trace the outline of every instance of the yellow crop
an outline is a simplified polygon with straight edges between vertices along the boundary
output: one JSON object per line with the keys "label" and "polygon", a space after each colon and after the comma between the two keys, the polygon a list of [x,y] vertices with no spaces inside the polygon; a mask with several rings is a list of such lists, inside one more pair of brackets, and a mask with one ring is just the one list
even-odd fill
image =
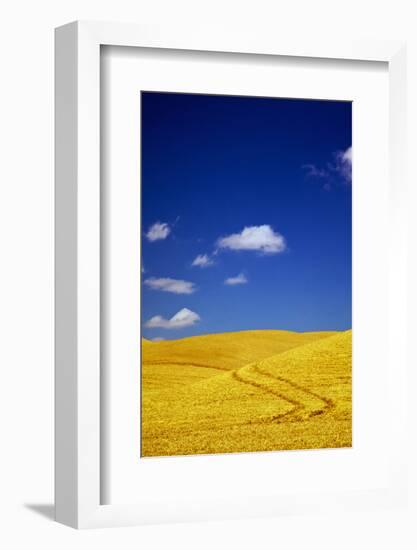
{"label": "yellow crop", "polygon": [[142,352],[142,456],[158,456],[337,447],[351,447],[351,331],[339,333],[295,333],[283,331],[247,331],[194,337],[180,340],[154,343],[143,340]]}

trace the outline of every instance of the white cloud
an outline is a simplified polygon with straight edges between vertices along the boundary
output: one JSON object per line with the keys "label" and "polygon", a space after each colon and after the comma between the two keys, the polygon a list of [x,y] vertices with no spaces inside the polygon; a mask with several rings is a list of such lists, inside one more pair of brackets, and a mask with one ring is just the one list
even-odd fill
{"label": "white cloud", "polygon": [[224,284],[229,285],[236,285],[249,283],[247,277],[242,273],[240,273],[240,274],[234,277],[227,278],[224,282]]}
{"label": "white cloud", "polygon": [[338,151],[335,155],[335,161],[334,170],[338,173],[344,178],[346,182],[350,183],[352,179],[352,147],[348,147],[345,151]]}
{"label": "white cloud", "polygon": [[232,234],[228,236],[220,238],[217,242],[217,246],[220,248],[225,248],[233,250],[247,250],[260,251],[266,254],[275,254],[283,252],[286,248],[285,238],[279,233],[274,231],[270,225],[263,225],[259,226],[255,226],[245,227],[241,233]]}
{"label": "white cloud", "polygon": [[352,147],[348,147],[343,153],[343,157],[344,161],[349,162],[347,163],[352,164]]}
{"label": "white cloud", "polygon": [[203,268],[208,267],[214,264],[213,260],[206,254],[202,254],[204,255],[198,255],[194,260],[192,263],[192,266],[197,266]]}
{"label": "white cloud", "polygon": [[193,325],[200,320],[200,316],[196,313],[186,308],[183,308],[175,314],[172,318],[166,319],[159,315],[153,317],[146,322],[145,325],[148,329],[149,328],[178,329],[187,327]]}
{"label": "white cloud", "polygon": [[320,168],[313,164],[307,164],[302,167],[306,172],[306,176],[309,178],[313,178],[324,181],[323,188],[327,191],[331,190],[331,189],[336,177],[336,181],[341,178],[347,183],[351,183],[352,177],[352,147],[349,147],[345,150],[339,150],[332,154],[333,160],[327,163],[325,168]]}
{"label": "white cloud", "polygon": [[166,340],[162,337],[154,337],[156,338],[152,338],[151,341],[154,342],[160,342]]}
{"label": "white cloud", "polygon": [[152,277],[145,280],[144,283],[150,288],[154,290],[158,290],[178,294],[193,294],[196,290],[194,283],[182,280],[173,279],[169,278],[158,278]]}
{"label": "white cloud", "polygon": [[166,223],[156,222],[151,226],[146,234],[147,239],[152,242],[165,239],[170,234],[171,230],[170,226]]}
{"label": "white cloud", "polygon": [[313,164],[307,164],[302,167],[306,170],[306,175],[307,177],[320,178],[326,178],[330,175],[326,169],[320,168]]}

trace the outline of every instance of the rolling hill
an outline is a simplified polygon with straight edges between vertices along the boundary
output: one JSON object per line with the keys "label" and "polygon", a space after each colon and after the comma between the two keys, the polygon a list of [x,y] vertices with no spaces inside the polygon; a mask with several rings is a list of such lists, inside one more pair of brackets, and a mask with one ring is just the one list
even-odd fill
{"label": "rolling hill", "polygon": [[305,343],[324,338],[336,333],[330,332],[300,333],[287,331],[269,330],[257,330],[204,335],[181,339],[156,342],[142,339],[142,382],[144,391],[171,389],[217,375],[222,371],[234,370],[247,364],[293,348]]}
{"label": "rolling hill", "polygon": [[339,447],[351,447],[351,331],[339,333],[294,333],[282,331],[250,331],[246,332],[202,336],[180,340],[145,344],[142,348],[143,355],[142,410],[142,456],[157,456]]}

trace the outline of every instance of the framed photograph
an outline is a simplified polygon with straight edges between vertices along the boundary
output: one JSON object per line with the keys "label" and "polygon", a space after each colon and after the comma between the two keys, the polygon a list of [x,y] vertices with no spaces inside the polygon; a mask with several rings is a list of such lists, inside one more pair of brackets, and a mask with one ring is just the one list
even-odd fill
{"label": "framed photograph", "polygon": [[389,41],[289,42],[274,36],[243,36],[220,30],[214,35],[206,29],[166,29],[117,24],[75,22],[56,30],[56,520],[77,528],[274,515],[320,510],[401,506],[406,496],[405,456],[406,322],[405,45]]}

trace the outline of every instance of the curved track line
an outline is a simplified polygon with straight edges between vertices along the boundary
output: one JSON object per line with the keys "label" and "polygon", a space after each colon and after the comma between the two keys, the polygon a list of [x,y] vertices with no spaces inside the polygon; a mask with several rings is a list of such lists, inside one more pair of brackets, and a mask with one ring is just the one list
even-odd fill
{"label": "curved track line", "polygon": [[213,366],[207,365],[188,362],[168,361],[148,361],[143,363],[143,366],[147,366],[158,365],[156,366],[164,365],[168,365],[185,366],[201,368],[207,368],[215,370],[219,370],[223,372],[230,372],[230,369],[224,368],[217,366]]}
{"label": "curved track line", "polygon": [[296,383],[283,377],[266,372],[261,369],[255,364],[252,368],[256,371],[263,375],[275,380],[280,381],[287,384],[292,387],[317,399],[322,401],[324,404],[324,410],[328,410],[334,408],[335,406],[334,402],[329,398],[324,397]]}
{"label": "curved track line", "polygon": [[[271,380],[275,380],[315,399],[319,401],[323,404],[321,408],[314,408],[309,410],[309,406],[302,402],[302,400],[293,398],[282,392],[273,389],[253,380],[243,376],[241,371],[232,371],[232,377],[239,382],[249,385],[262,391],[270,394],[293,405],[293,408],[289,411],[275,415],[266,420],[279,423],[284,421],[288,421],[292,422],[305,420],[307,418],[324,414],[335,406],[331,399],[321,396],[311,391],[296,383],[279,376],[275,376],[261,369],[257,365],[252,365],[249,369]],[[265,421],[255,421],[253,423],[265,423]],[[251,372],[245,372],[246,375]]]}
{"label": "curved track line", "polygon": [[249,424],[264,424],[269,421],[276,422],[280,422],[287,418],[291,417],[302,412],[305,407],[301,402],[294,400],[285,395],[271,389],[253,381],[254,380],[248,380],[242,377],[237,371],[232,371],[232,376],[236,381],[240,382],[270,394],[291,404],[293,407],[291,410],[284,413],[280,413],[269,418],[263,421],[261,420],[256,421],[256,420],[249,422]]}

